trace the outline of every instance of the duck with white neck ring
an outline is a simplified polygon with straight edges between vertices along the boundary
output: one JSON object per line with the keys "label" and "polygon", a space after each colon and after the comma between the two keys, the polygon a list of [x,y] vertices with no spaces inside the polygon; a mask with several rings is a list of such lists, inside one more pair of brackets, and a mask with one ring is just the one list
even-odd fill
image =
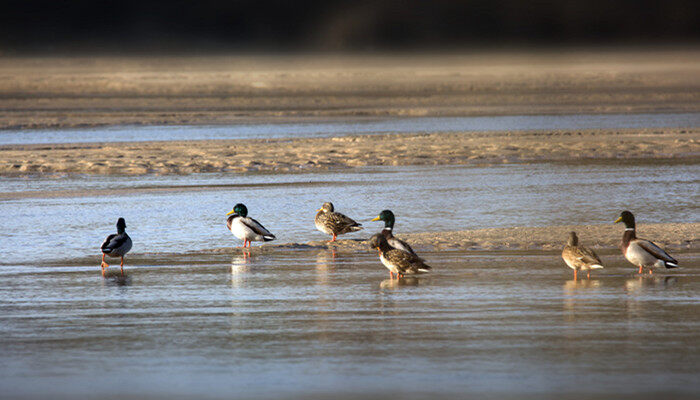
{"label": "duck with white neck ring", "polygon": [[620,247],[623,254],[629,262],[640,268],[638,272],[640,275],[645,267],[649,269],[651,275],[653,268],[659,268],[664,267],[668,269],[678,267],[678,261],[676,260],[651,241],[636,237],[636,227],[634,215],[628,211],[623,211],[615,223],[623,222],[626,227]]}
{"label": "duck with white neck ring", "polygon": [[256,220],[247,216],[248,212],[247,208],[244,204],[238,203],[233,208],[227,215],[227,227],[231,232],[235,236],[239,239],[244,240],[243,247],[250,247],[252,241],[261,241],[266,242],[276,239],[276,237]]}
{"label": "duck with white neck ring", "polygon": [[408,243],[393,236],[393,229],[395,221],[395,216],[391,210],[383,210],[378,216],[370,221],[384,221],[385,225],[381,233],[387,241],[391,247],[401,250],[405,251],[411,254],[416,255],[414,251]]}

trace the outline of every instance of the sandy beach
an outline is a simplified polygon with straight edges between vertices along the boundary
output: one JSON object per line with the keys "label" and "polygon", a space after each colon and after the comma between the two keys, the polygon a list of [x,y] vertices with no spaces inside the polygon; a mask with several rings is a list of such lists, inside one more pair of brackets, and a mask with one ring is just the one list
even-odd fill
{"label": "sandy beach", "polygon": [[563,161],[664,159],[696,162],[700,155],[700,131],[697,127],[684,129],[590,130],[583,131],[455,133],[390,135],[371,135],[308,139],[275,139],[263,140],[151,142],[91,144],[23,145],[0,146],[0,175],[18,175],[68,173],[130,175],[159,174],[183,174],[207,172],[253,172],[258,171],[285,172],[341,169],[361,166],[396,165],[453,165]]}
{"label": "sandy beach", "polygon": [[[624,229],[618,224],[608,225],[574,225],[539,227],[494,228],[445,232],[429,232],[398,234],[396,236],[408,242],[416,249],[427,251],[453,250],[498,252],[501,251],[518,251],[549,252],[560,251],[566,243],[569,232],[576,231],[582,243],[604,254],[618,254],[618,248]],[[639,237],[651,239],[660,246],[669,250],[695,253],[700,250],[700,223],[666,223],[662,224],[639,224],[637,229]],[[370,251],[367,239],[374,231],[362,232],[351,238],[340,238],[331,244],[326,241],[312,241],[305,243],[268,243],[250,248],[252,252],[268,252],[283,249],[333,249],[341,252]],[[234,247],[225,247],[206,251],[205,253],[229,253],[242,250]]]}

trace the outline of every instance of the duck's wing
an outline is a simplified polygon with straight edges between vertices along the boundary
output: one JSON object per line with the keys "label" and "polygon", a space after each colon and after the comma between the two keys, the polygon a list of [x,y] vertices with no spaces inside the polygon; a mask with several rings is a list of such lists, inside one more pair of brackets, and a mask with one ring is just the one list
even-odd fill
{"label": "duck's wing", "polygon": [[259,235],[274,238],[276,237],[256,220],[252,218],[248,217],[242,217],[241,220],[242,223]]}
{"label": "duck's wing", "polygon": [[417,256],[415,252],[408,243],[402,240],[395,237],[393,237],[387,240],[387,241],[392,248],[398,249]]}
{"label": "duck's wing", "polygon": [[602,262],[596,253],[591,249],[587,247],[579,245],[573,249],[574,251],[574,256],[581,261],[587,264],[593,264],[602,265]]}
{"label": "duck's wing", "polygon": [[328,221],[338,228],[339,233],[344,233],[350,231],[356,231],[362,229],[361,224],[341,213],[333,212],[328,213]]}
{"label": "duck's wing", "polygon": [[109,234],[111,235],[107,236],[101,246],[101,250],[108,250],[110,247],[110,242],[118,235],[116,234]]}
{"label": "duck's wing", "polygon": [[101,246],[101,250],[109,252],[110,251],[118,248],[126,243],[129,239],[128,235],[110,234],[105,240]]}
{"label": "duck's wing", "polygon": [[402,273],[407,272],[429,271],[431,267],[424,263],[422,259],[413,254],[397,249],[391,249],[384,254],[384,257],[392,262]]}
{"label": "duck's wing", "polygon": [[646,251],[658,259],[675,264],[679,263],[672,257],[659,247],[652,242],[644,239],[636,239],[635,242]]}

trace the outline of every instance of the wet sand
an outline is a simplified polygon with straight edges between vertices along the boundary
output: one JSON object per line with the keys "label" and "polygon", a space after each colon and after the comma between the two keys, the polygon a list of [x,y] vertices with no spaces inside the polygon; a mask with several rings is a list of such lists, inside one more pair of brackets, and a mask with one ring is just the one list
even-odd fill
{"label": "wet sand", "polygon": [[[565,246],[569,231],[576,231],[581,243],[603,254],[615,255],[609,259],[622,258],[618,248],[624,229],[619,223],[608,225],[577,225],[533,227],[494,228],[445,232],[395,233],[397,237],[406,241],[417,251],[433,251],[452,250],[480,252],[496,255],[500,252],[515,252],[532,255],[550,255],[558,252]],[[665,223],[661,224],[638,224],[637,229],[638,237],[651,240],[661,247],[672,252],[696,253],[700,251],[700,223]],[[368,237],[380,229],[372,229],[342,237],[332,244],[325,240],[300,243],[256,243],[247,251],[253,254],[266,254],[289,250],[324,250],[329,249],[343,253],[366,252],[374,252],[368,245]],[[182,254],[156,253],[147,254],[134,254],[129,256],[137,263],[151,263],[154,258],[169,260]],[[185,253],[186,255],[209,254],[236,254],[243,250],[234,246]]]}
{"label": "wet sand", "polygon": [[488,132],[370,135],[305,139],[273,139],[206,141],[141,142],[125,143],[32,145],[12,145],[0,146],[0,175],[21,175],[67,173],[133,175],[156,174],[186,174],[204,172],[243,172],[266,171],[284,172],[340,169],[362,166],[397,165],[445,165],[511,163],[554,161],[621,160],[652,159],[697,161],[700,157],[700,131],[696,126],[686,129],[637,129],[613,130]]}
{"label": "wet sand", "polygon": [[608,50],[588,49],[520,52],[506,51],[478,52],[461,55],[437,54],[409,55],[315,55],[309,54],[282,56],[194,57],[0,58],[0,128],[88,127],[102,125],[149,125],[226,124],[247,121],[345,117],[436,116],[674,112],[700,112],[700,52],[697,48],[645,50],[617,48]]}

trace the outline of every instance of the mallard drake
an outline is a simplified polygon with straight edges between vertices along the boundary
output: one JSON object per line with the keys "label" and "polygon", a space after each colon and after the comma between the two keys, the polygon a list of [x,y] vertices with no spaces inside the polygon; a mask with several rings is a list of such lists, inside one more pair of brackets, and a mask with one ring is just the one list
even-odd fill
{"label": "mallard drake", "polygon": [[120,266],[122,275],[123,275],[124,257],[130,250],[132,247],[132,241],[128,234],[125,231],[126,226],[124,218],[119,218],[116,225],[117,229],[117,233],[108,235],[101,246],[102,256],[101,269],[102,267],[102,275],[105,276],[105,269],[110,266],[105,261],[105,256],[115,257],[120,257],[121,261]]}
{"label": "mallard drake", "polygon": [[600,259],[596,253],[588,247],[578,244],[578,238],[575,232],[569,232],[569,238],[567,244],[563,249],[562,253],[562,257],[567,265],[574,270],[574,280],[577,279],[577,270],[583,270],[587,271],[587,277],[590,278],[590,269],[600,269],[604,268]]}
{"label": "mallard drake", "polygon": [[382,264],[386,266],[389,271],[391,278],[395,273],[397,278],[407,275],[413,275],[428,272],[433,268],[426,264],[425,265],[424,261],[415,255],[402,250],[392,248],[382,234],[375,234],[370,238],[369,243],[371,247],[379,251]]}
{"label": "mallard drake", "polygon": [[317,212],[315,219],[315,226],[320,231],[327,234],[332,235],[332,239],[328,242],[335,242],[337,235],[358,231],[362,229],[361,224],[348,217],[343,214],[334,211],[334,205],[330,202],[325,202]]}
{"label": "mallard drake", "polygon": [[385,225],[381,233],[387,241],[391,247],[397,249],[405,251],[414,255],[416,254],[408,243],[393,236],[393,228],[395,221],[395,217],[392,211],[388,210],[383,210],[378,216],[370,221],[384,221]]}
{"label": "mallard drake", "polygon": [[644,266],[648,268],[651,275],[653,268],[657,268],[664,267],[669,269],[678,267],[678,262],[662,249],[649,240],[641,239],[636,237],[636,227],[634,215],[628,211],[623,211],[615,223],[623,222],[626,227],[620,247],[623,254],[627,260],[639,268],[638,273],[642,274]]}
{"label": "mallard drake", "polygon": [[232,210],[226,214],[228,216],[227,221],[227,227],[235,237],[245,241],[242,247],[250,247],[251,241],[270,241],[275,239],[276,237],[258,222],[254,218],[247,217],[248,213],[247,207],[240,203],[239,203],[234,206]]}

